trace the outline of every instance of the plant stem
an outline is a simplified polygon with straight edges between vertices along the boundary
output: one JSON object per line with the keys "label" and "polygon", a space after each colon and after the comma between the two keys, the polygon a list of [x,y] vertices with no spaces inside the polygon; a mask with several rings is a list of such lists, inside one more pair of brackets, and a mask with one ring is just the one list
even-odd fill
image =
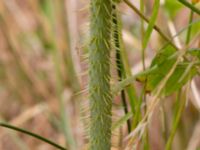
{"label": "plant stem", "polygon": [[17,127],[4,123],[0,123],[0,126],[14,130],[20,132],[24,133],[35,138],[40,140],[53,146],[61,150],[67,150],[67,149],[55,143],[54,142],[47,139],[41,136],[31,132]]}
{"label": "plant stem", "polygon": [[[60,120],[62,131],[65,137],[66,145],[69,146],[70,149],[75,150],[76,148],[76,143],[73,136],[72,132],[70,129],[70,119],[65,109],[65,104],[64,100],[63,95],[62,96],[65,87],[64,86],[62,74],[60,65],[61,63],[61,54],[59,50],[58,49],[56,38],[55,39],[56,35],[55,32],[53,32],[56,28],[56,21],[57,21],[55,16],[56,14],[55,10],[57,5],[56,6],[53,2],[53,0],[46,0],[44,4],[44,5],[46,9],[46,17],[47,17],[50,24],[51,30],[52,31],[50,35],[51,35],[50,39],[51,39],[52,46],[51,47],[51,53],[53,57],[54,66],[56,79],[56,94],[59,101],[60,115]],[[68,67],[71,66],[72,66],[70,59],[69,62]],[[70,68],[72,70],[73,76],[74,74],[73,68],[70,67]],[[69,53],[69,59],[70,57],[71,53],[70,55]]]}
{"label": "plant stem", "polygon": [[[146,50],[143,45],[144,42],[145,32],[144,20],[141,18],[140,17],[141,21],[141,27],[140,25],[141,31],[141,42],[142,52],[141,50],[142,54],[142,59],[143,71],[147,70],[146,69],[145,58],[146,60],[146,53],[145,49]],[[138,119],[139,121],[139,116],[141,115],[140,112],[141,114],[140,110],[142,102],[143,101],[145,105],[144,107],[144,111],[145,113],[147,109],[146,100],[146,86],[147,80],[145,79],[143,87],[141,96],[142,98],[141,102],[138,103],[138,110],[136,114],[137,114],[135,125],[136,127],[137,121]],[[148,149],[148,127],[147,129],[146,127],[145,132],[142,139],[144,140],[144,145],[143,149],[146,150]],[[140,0],[140,11],[143,15],[145,12],[145,4],[144,0]]]}
{"label": "plant stem", "polygon": [[112,118],[111,120],[112,114],[111,112],[112,108],[112,99],[110,85],[110,60],[111,38],[111,30],[112,8],[112,0],[91,0],[90,7],[91,5],[90,36],[89,59],[89,88],[90,110],[90,137],[89,142],[90,140],[89,150],[110,150],[111,146],[111,130]]}
{"label": "plant stem", "polygon": [[[144,20],[141,18],[141,47],[143,47],[143,42],[145,34]],[[143,71],[144,71],[146,67],[145,62],[145,50],[146,49],[142,48],[142,57]],[[144,4],[144,0],[140,0],[140,10],[143,15],[144,13],[144,9],[145,5]]]}
{"label": "plant stem", "polygon": [[[124,0],[125,3],[136,13],[145,21],[148,23],[150,22],[149,19],[142,14],[129,0]],[[165,35],[157,25],[154,25],[153,28],[159,33],[161,37],[169,43],[176,49],[178,50],[177,46]]]}
{"label": "plant stem", "polygon": [[[116,6],[117,5],[113,4],[113,13],[112,17],[113,27],[113,36],[114,44],[116,55],[116,59],[117,69],[119,80],[120,82],[123,78],[124,79],[126,72],[125,74],[124,66],[122,61],[121,52],[122,51],[120,39],[121,33],[120,27],[119,23],[120,25],[119,17],[117,11]],[[129,113],[128,112],[128,108],[126,100],[125,90],[122,90],[121,93],[121,98],[125,114]],[[128,133],[132,132],[131,131],[131,123],[129,119],[127,121]]]}
{"label": "plant stem", "polygon": [[199,15],[200,15],[200,10],[185,0],[178,0],[178,1],[187,7],[191,9],[191,10]]}
{"label": "plant stem", "polygon": [[[192,26],[189,26],[188,30],[187,30],[186,43],[187,44],[189,44],[191,36]],[[191,24],[193,20],[193,16],[194,14],[192,10],[190,13],[189,24]]]}
{"label": "plant stem", "polygon": [[177,105],[176,111],[175,118],[174,116],[172,128],[171,130],[170,137],[169,137],[166,145],[165,150],[171,150],[173,140],[177,130],[181,116],[182,113],[184,109],[186,101],[186,98],[183,98],[182,100],[181,95],[181,91],[179,91],[178,94],[177,98],[177,102],[176,107]]}
{"label": "plant stem", "polygon": [[69,76],[68,82],[69,82],[71,87],[72,87],[74,92],[80,91],[80,85],[79,80],[77,76],[76,70],[72,55],[72,48],[71,44],[72,40],[71,42],[72,37],[70,35],[70,31],[68,18],[69,14],[68,15],[68,10],[66,10],[65,5],[65,0],[60,0],[59,2],[58,0],[59,7],[60,5],[61,12],[63,15],[63,24],[65,27],[65,38],[67,42],[66,50],[64,52],[64,59],[66,66],[66,72]]}

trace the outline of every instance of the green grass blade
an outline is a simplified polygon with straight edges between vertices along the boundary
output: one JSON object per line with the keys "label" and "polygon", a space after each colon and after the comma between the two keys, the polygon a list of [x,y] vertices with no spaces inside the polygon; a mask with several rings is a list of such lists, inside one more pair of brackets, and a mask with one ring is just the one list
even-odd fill
{"label": "green grass blade", "polygon": [[59,145],[54,142],[47,139],[39,135],[23,129],[17,127],[4,123],[0,123],[0,126],[14,130],[22,133],[26,134],[35,138],[51,145],[58,149],[62,150],[66,150],[67,149]]}
{"label": "green grass blade", "polygon": [[[112,36],[114,43],[115,52],[116,58],[116,62],[118,77],[119,79],[117,80],[121,81],[126,73],[124,69],[124,65],[121,56],[122,46],[120,41],[121,37],[121,31],[120,20],[121,22],[118,12],[117,7],[114,3],[113,5],[113,10],[112,19],[113,27]],[[122,90],[121,93],[121,99],[123,106],[125,115],[126,114],[128,113],[128,108],[126,99],[125,90]],[[131,131],[131,125],[130,120],[127,120],[127,125],[129,134]]]}
{"label": "green grass blade", "polygon": [[[192,26],[190,26],[187,31],[186,40],[186,44],[189,44],[191,36],[191,34]],[[192,10],[190,13],[189,24],[191,24],[193,20],[193,16],[194,14]]]}
{"label": "green grass blade", "polygon": [[154,69],[157,69],[157,66],[154,66],[154,67],[147,69],[146,70],[139,73],[126,78],[127,79],[122,80],[122,81],[115,85],[114,86],[112,89],[113,96],[114,95],[115,95],[122,90],[128,86],[135,81],[137,77],[142,76],[148,75],[150,73],[156,70]]}
{"label": "green grass blade", "polygon": [[142,45],[143,50],[146,49],[148,43],[152,32],[153,30],[153,28],[155,25],[156,20],[158,15],[160,3],[160,0],[155,0],[153,8],[153,12],[151,17],[149,23],[148,27],[146,31]]}
{"label": "green grass blade", "polygon": [[[146,22],[149,23],[150,21],[147,17],[138,10],[129,0],[124,0],[125,3],[139,16]],[[153,27],[159,34],[163,39],[169,43],[176,49],[178,49],[176,45],[164,34],[166,33],[163,33],[161,29],[156,25],[153,26]]]}
{"label": "green grass blade", "polygon": [[128,121],[126,120],[128,120],[134,115],[132,114],[134,113],[130,112],[128,113],[122,117],[115,123],[112,125],[112,131],[113,131],[121,126],[126,122]]}
{"label": "green grass blade", "polygon": [[[125,88],[127,89],[125,89],[129,98],[129,99],[131,110],[134,114],[135,110],[135,103],[138,99],[136,92],[136,90],[133,84],[130,84],[130,85]],[[122,60],[124,65],[124,72],[126,73],[125,78],[128,77],[132,76],[131,69],[130,64],[129,66],[128,57],[127,59],[128,54],[127,54],[125,49],[121,51]],[[123,41],[122,42],[123,44]]]}
{"label": "green grass blade", "polygon": [[[27,144],[26,144],[24,140],[23,142],[23,140],[19,138],[19,136],[14,133],[15,132],[9,131],[7,133],[12,139],[16,144],[18,148],[19,147],[20,150],[30,150],[30,148],[28,148]],[[1,115],[0,118],[0,122],[6,122],[2,117]]]}
{"label": "green grass blade", "polygon": [[173,140],[177,130],[181,116],[182,113],[185,107],[186,99],[186,98],[181,99],[181,92],[179,91],[177,98],[177,102],[176,107],[177,105],[176,111],[175,118],[174,116],[172,127],[171,132],[166,145],[165,150],[171,150]]}
{"label": "green grass blade", "polygon": [[[43,9],[45,16],[47,19],[50,25],[51,29],[50,39],[51,45],[50,50],[51,48],[51,54],[53,57],[54,66],[56,79],[56,93],[59,101],[60,113],[60,119],[62,131],[65,137],[66,144],[71,148],[69,149],[75,150],[76,148],[76,143],[71,130],[70,123],[70,118],[68,114],[66,114],[65,105],[62,95],[65,87],[64,86],[64,80],[62,75],[60,66],[62,61],[59,59],[63,58],[61,56],[61,54],[57,47],[56,35],[54,32],[54,31],[56,28],[56,7],[58,10],[56,3],[53,2],[53,0],[45,0],[43,3]],[[71,66],[70,69],[72,69]]]}
{"label": "green grass blade", "polygon": [[140,120],[142,115],[141,110],[141,106],[143,102],[143,98],[145,94],[145,88],[143,88],[138,102],[136,106],[134,107],[136,108],[134,116],[132,123],[132,128],[135,129],[138,124]]}
{"label": "green grass blade", "polygon": [[200,10],[185,0],[178,0],[178,1],[190,9],[194,12],[200,15]]}
{"label": "green grass blade", "polygon": [[[141,17],[140,21],[141,21],[140,29],[141,35],[141,47],[143,47],[143,41],[144,43],[145,30],[144,21]],[[143,48],[142,49],[142,58],[143,70],[147,69],[146,68],[145,61],[145,55],[146,57],[145,53],[145,49]],[[143,15],[144,13],[145,7],[144,0],[140,0],[140,10]],[[146,99],[146,95],[145,98],[143,99]]]}

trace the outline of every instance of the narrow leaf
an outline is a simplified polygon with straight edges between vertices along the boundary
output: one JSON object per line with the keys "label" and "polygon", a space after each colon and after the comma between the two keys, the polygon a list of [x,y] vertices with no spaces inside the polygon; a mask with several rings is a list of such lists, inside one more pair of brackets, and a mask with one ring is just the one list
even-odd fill
{"label": "narrow leaf", "polygon": [[190,9],[194,12],[200,15],[200,9],[197,8],[185,0],[177,0],[180,2],[184,5]]}
{"label": "narrow leaf", "polygon": [[189,49],[187,52],[188,54],[194,57],[197,57],[200,61],[200,48],[197,48],[193,49]]}
{"label": "narrow leaf", "polygon": [[121,126],[125,123],[128,121],[126,120],[128,120],[132,117],[133,113],[131,112],[128,113],[122,117],[115,123],[114,123],[112,127],[112,131],[113,131]]}
{"label": "narrow leaf", "polygon": [[47,139],[41,136],[31,132],[17,127],[4,123],[0,123],[0,126],[14,130],[28,135],[40,140],[53,146],[61,150],[67,150],[67,149],[55,143],[54,142]]}
{"label": "narrow leaf", "polygon": [[160,0],[155,0],[153,10],[152,16],[151,16],[147,30],[145,34],[144,39],[142,45],[143,49],[146,49],[148,43],[152,32],[155,25],[156,20],[158,15],[160,3]]}

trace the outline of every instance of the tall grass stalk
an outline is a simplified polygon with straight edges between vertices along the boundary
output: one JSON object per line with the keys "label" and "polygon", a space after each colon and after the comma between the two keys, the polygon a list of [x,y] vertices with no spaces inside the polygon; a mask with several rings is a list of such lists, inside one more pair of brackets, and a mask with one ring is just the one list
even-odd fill
{"label": "tall grass stalk", "polygon": [[[131,68],[128,61],[127,54],[124,44],[122,34],[122,26],[121,16],[117,9],[117,3],[114,7],[112,18],[112,32],[113,32],[112,36],[114,48],[116,52],[116,61],[118,72],[119,80],[125,79],[126,77],[131,76],[132,76]],[[138,99],[134,85],[133,84],[128,86],[121,92],[123,106],[124,108],[124,110],[127,114],[128,110],[126,104],[127,101],[123,98],[125,98],[125,93],[127,93],[127,98],[129,101],[131,110],[134,115],[135,111],[135,105]],[[129,121],[127,121],[128,129],[129,133],[131,129],[131,127]]]}
{"label": "tall grass stalk", "polygon": [[177,102],[176,106],[176,110],[175,115],[173,119],[173,122],[171,131],[168,139],[167,142],[165,149],[166,150],[170,150],[172,149],[172,145],[173,141],[175,135],[180,121],[181,115],[182,114],[185,107],[186,101],[186,97],[184,97],[183,98],[182,93],[183,92],[179,91],[177,97],[176,104]]}
{"label": "tall grass stalk", "polygon": [[200,14],[200,9],[199,9],[192,4],[185,0],[178,0],[178,1],[190,9],[194,12],[198,14],[199,16]]}
{"label": "tall grass stalk", "polygon": [[[124,50],[122,45],[121,30],[121,22],[119,15],[117,11],[117,7],[113,2],[113,8],[112,21],[113,25],[112,38],[114,43],[114,47],[116,54],[116,59],[117,71],[119,79],[118,80],[120,81],[126,77],[126,74],[123,62],[122,60],[121,51]],[[126,99],[125,90],[122,90],[121,93],[121,99],[123,106],[125,114],[129,113],[128,112],[128,107]],[[131,131],[131,124],[130,120],[127,120],[127,125],[129,134]]]}
{"label": "tall grass stalk", "polygon": [[[155,0],[154,2],[152,15],[149,21],[148,27],[147,28],[145,32],[143,30],[144,28],[144,26],[143,19],[141,23],[142,27],[141,25],[142,39],[142,54],[143,70],[145,70],[146,69],[145,60],[146,49],[148,44],[150,40],[151,35],[153,30],[154,25],[155,27],[155,22],[156,22],[159,10],[160,2],[160,0]],[[144,139],[144,149],[147,150],[149,149],[149,143],[148,145],[149,140],[148,139],[148,130],[146,127],[145,132],[145,133],[143,137]],[[144,4],[143,0],[140,1],[141,6],[140,7],[142,14],[144,14]],[[146,108],[147,110],[146,103],[146,94],[144,91],[143,99],[144,97],[145,109],[145,114],[146,112]],[[146,80],[145,78],[144,89],[145,91],[146,89]],[[144,32],[144,36],[143,33],[143,31]]]}
{"label": "tall grass stalk", "polygon": [[[189,44],[191,36],[192,26],[189,26],[187,31],[186,40],[186,44]],[[192,10],[190,13],[189,22],[188,24],[191,24],[192,23],[194,14]]]}
{"label": "tall grass stalk", "polygon": [[55,8],[56,8],[54,4],[53,6],[53,1],[51,0],[49,1],[45,1],[43,5],[44,5],[44,8],[46,8],[46,15],[51,26],[51,37],[50,37],[52,45],[51,47],[51,51],[53,59],[55,72],[56,78],[56,94],[58,98],[59,102],[60,112],[60,122],[62,131],[65,137],[66,144],[70,149],[75,150],[76,148],[76,144],[72,134],[72,132],[70,129],[70,122],[69,115],[66,113],[65,102],[63,95],[64,90],[64,86],[63,79],[61,71],[61,65],[60,67],[61,62],[60,58],[62,58],[61,55],[61,54],[58,48],[56,39],[56,35],[54,31],[56,30],[56,25]]}
{"label": "tall grass stalk", "polygon": [[[124,1],[136,14],[140,16],[140,18],[141,18],[146,22],[149,24],[150,22],[150,20],[136,8],[129,0],[124,0]],[[164,40],[171,44],[174,48],[178,50],[177,46],[171,41],[169,37],[164,34],[166,33],[163,33],[161,29],[155,24],[153,27],[159,34]]]}

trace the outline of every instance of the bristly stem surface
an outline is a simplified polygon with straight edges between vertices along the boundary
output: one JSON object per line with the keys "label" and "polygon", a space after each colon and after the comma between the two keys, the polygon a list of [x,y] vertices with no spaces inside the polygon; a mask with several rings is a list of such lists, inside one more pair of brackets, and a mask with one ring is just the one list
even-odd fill
{"label": "bristly stem surface", "polygon": [[112,4],[111,0],[91,0],[91,6],[90,35],[89,58],[89,88],[90,110],[90,137],[89,142],[90,140],[89,149],[92,150],[110,150],[111,146],[111,120],[112,99],[110,85],[110,60],[111,38],[111,30],[112,8]]}

